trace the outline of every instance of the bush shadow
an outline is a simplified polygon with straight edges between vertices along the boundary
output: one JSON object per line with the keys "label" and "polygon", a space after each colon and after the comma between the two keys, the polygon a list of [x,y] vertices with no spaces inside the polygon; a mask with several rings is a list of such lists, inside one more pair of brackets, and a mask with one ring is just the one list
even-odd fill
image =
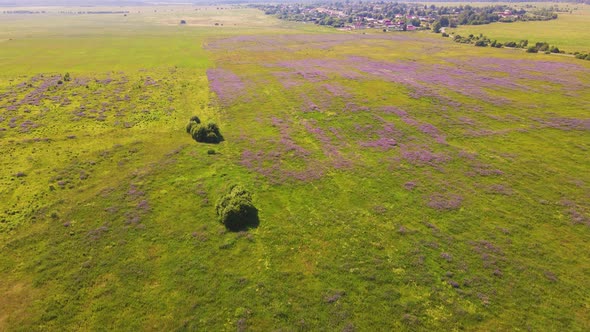
{"label": "bush shadow", "polygon": [[231,226],[233,227],[226,226],[227,229],[232,232],[236,232],[245,231],[259,227],[260,222],[258,213],[258,209],[255,207],[251,207],[248,211],[246,215],[241,219],[242,221],[239,226]]}
{"label": "bush shadow", "polygon": [[217,140],[213,141],[204,141],[202,142],[196,141],[200,143],[211,144],[216,145],[226,140],[224,138],[219,132],[217,135]]}

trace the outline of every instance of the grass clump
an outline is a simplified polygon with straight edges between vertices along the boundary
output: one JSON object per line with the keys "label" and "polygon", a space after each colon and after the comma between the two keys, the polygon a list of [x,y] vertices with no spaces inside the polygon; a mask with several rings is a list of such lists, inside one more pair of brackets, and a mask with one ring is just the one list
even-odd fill
{"label": "grass clump", "polygon": [[249,228],[254,227],[258,224],[258,220],[257,209],[253,206],[251,194],[246,189],[239,185],[234,185],[230,187],[230,191],[219,199],[216,205],[216,211],[219,218],[220,222],[224,224],[226,228],[232,231],[237,231]]}

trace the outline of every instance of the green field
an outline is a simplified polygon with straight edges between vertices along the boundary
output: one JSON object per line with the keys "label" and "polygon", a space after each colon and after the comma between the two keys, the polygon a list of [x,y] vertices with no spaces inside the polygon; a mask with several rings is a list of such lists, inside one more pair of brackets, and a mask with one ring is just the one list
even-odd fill
{"label": "green field", "polygon": [[[0,331],[195,331],[341,331],[506,331],[586,331],[590,328],[590,193],[590,63],[572,58],[458,44],[429,32],[345,33],[304,24],[278,21],[250,8],[165,6],[129,8],[129,15],[64,15],[56,12],[36,15],[0,15],[0,292]],[[217,220],[215,204],[232,184],[241,184],[252,193],[260,225],[240,232],[229,231]],[[218,144],[197,143],[184,131],[190,116],[217,123],[225,140]],[[568,45],[588,43],[581,31]],[[566,49],[565,37],[555,44]],[[547,24],[566,24],[562,19]]]}
{"label": "green field", "polygon": [[[558,13],[558,19],[547,21],[502,23],[474,26],[461,26],[455,29],[449,29],[449,32],[453,32],[460,35],[466,35],[473,34],[477,35],[482,34],[503,43],[511,41],[517,42],[521,40],[527,40],[532,43],[537,42],[546,42],[559,48],[569,53],[578,52],[590,52],[590,6],[582,4],[564,4],[560,5],[572,9],[572,13]],[[543,7],[541,3],[538,7]]]}

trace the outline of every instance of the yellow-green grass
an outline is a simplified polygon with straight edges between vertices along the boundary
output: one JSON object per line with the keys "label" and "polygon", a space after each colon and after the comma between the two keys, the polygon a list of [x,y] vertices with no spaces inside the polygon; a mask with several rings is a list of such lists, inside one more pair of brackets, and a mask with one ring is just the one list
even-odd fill
{"label": "yellow-green grass", "polygon": [[486,25],[472,26],[461,26],[455,29],[447,29],[451,32],[461,35],[475,34],[476,35],[483,34],[489,38],[503,43],[511,41],[519,42],[521,40],[527,40],[531,43],[538,42],[546,42],[557,47],[561,50],[571,53],[576,52],[590,52],[590,6],[581,4],[571,5],[572,9],[572,13],[558,13],[558,19],[554,20],[546,21],[503,23],[495,23]]}
{"label": "yellow-green grass", "polygon": [[[589,225],[572,221],[571,209],[588,218],[588,171],[585,163],[590,140],[587,130],[562,130],[541,126],[539,121],[554,118],[588,119],[589,90],[565,89],[540,77],[519,83],[530,90],[490,89],[490,96],[509,100],[501,105],[431,83],[439,96],[411,97],[412,87],[374,77],[350,81],[335,74],[322,82],[297,78],[301,85],[285,88],[273,71],[286,71],[278,63],[290,60],[346,60],[350,55],[387,63],[417,63],[420,67],[445,66],[454,58],[463,66],[471,60],[541,61],[579,68],[579,72],[563,78],[565,86],[576,80],[588,87],[588,63],[577,59],[461,45],[428,33],[399,33],[403,40],[387,41],[371,35],[324,47],[313,39],[326,30],[268,19],[268,29],[248,23],[257,13],[235,10],[235,20],[253,28],[161,25],[171,14],[159,9],[155,16],[120,25],[110,16],[70,18],[78,27],[74,32],[55,25],[52,17],[24,17],[10,29],[13,39],[0,47],[0,93],[36,76],[71,73],[72,78],[98,79],[75,87],[72,81],[47,92],[48,97],[67,95],[72,103],[64,105],[48,98],[39,106],[20,107],[17,115],[41,125],[28,132],[0,131],[0,250],[0,330],[344,330],[582,330],[589,324],[588,303]],[[259,227],[240,233],[227,232],[216,219],[215,202],[232,183],[241,183],[252,192],[260,219]],[[244,164],[243,155],[246,150],[279,151],[282,170],[324,169],[322,176],[305,181],[276,179]],[[220,101],[210,90],[205,70],[215,68],[231,71],[247,83],[231,102]],[[191,115],[218,122],[226,140],[218,145],[196,144],[184,130]],[[401,143],[426,145],[452,159],[437,165],[415,165],[401,156]],[[384,151],[359,145],[375,137],[384,120],[403,133],[396,148]],[[343,168],[334,167],[325,142],[307,130],[306,123],[326,131],[337,129],[343,139],[329,138],[351,165]],[[405,109],[416,122],[433,124],[447,136],[442,145],[395,114],[383,112],[384,105]],[[306,97],[321,105],[323,83],[343,86],[351,97],[329,99],[317,112],[301,112]],[[310,151],[309,159],[282,152],[278,119],[287,122],[290,140]],[[460,207],[440,211],[427,206],[432,193],[449,193],[464,197]],[[225,48],[211,48],[219,39],[243,34],[271,41],[248,49],[236,42]],[[88,109],[102,108],[107,101],[106,121],[74,115],[84,103]],[[499,69],[469,72],[476,76],[504,77]],[[368,110],[345,111],[351,102]],[[288,39],[304,32],[314,32],[295,42]],[[483,131],[483,136],[469,135],[471,129]],[[31,88],[26,88],[16,96],[21,100]],[[409,181],[417,184],[413,190],[404,188]],[[148,76],[158,84],[145,84]],[[270,157],[263,167],[273,167]],[[57,182],[68,180],[62,190]],[[113,101],[128,94],[129,100]],[[476,174],[490,170],[503,173]],[[114,82],[100,83],[109,76]]]}

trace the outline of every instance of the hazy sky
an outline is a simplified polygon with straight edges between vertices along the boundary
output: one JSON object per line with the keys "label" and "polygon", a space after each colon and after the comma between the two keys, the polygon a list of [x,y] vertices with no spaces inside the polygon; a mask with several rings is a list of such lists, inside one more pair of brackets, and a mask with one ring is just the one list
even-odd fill
{"label": "hazy sky", "polygon": [[[0,6],[9,6],[50,5],[69,5],[73,6],[82,5],[107,5],[111,6],[122,5],[147,4],[162,3],[212,3],[216,2],[215,0],[0,0]],[[222,1],[216,1],[221,3]]]}

